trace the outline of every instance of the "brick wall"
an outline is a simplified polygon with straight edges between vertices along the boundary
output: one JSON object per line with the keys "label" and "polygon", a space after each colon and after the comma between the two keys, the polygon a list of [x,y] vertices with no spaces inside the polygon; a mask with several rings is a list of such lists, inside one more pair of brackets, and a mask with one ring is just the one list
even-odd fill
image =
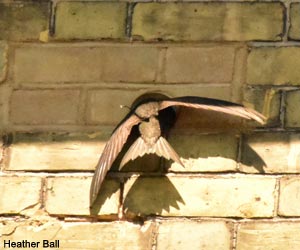
{"label": "brick wall", "polygon": [[[300,175],[300,47],[300,3],[293,1],[190,1],[58,1],[0,1],[0,127],[3,139],[0,155],[0,249],[4,240],[20,241],[60,240],[60,249],[150,249],[255,250],[259,249],[286,250],[300,249]],[[174,163],[163,162],[157,157],[150,157],[130,163],[120,172],[115,167],[108,175],[95,208],[90,212],[88,198],[91,178],[99,156],[113,128],[128,110],[119,108],[120,104],[131,105],[136,98],[147,92],[158,92],[170,96],[195,95],[235,101],[264,113],[268,119],[267,125],[240,136],[225,133],[231,126],[222,117],[213,115],[178,123],[170,135],[169,141],[183,158],[185,169]],[[203,134],[213,130],[213,134]]]}

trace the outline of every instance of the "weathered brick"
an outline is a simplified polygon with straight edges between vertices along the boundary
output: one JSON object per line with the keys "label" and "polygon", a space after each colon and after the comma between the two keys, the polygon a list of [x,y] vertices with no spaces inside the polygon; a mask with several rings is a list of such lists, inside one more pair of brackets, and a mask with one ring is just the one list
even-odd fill
{"label": "weathered brick", "polygon": [[250,84],[265,84],[280,85],[285,84],[300,85],[300,74],[298,70],[300,66],[300,48],[296,47],[262,47],[260,48],[252,48],[248,58],[247,65],[247,82]]}
{"label": "weathered brick", "polygon": [[247,172],[286,173],[299,173],[300,169],[300,147],[299,149],[300,134],[296,133],[269,133],[259,133],[251,135],[245,136],[242,147],[242,154],[240,170]]}
{"label": "weathered brick", "polygon": [[232,80],[235,50],[231,47],[222,47],[218,46],[209,48],[205,47],[190,48],[178,47],[172,47],[167,50],[166,57],[166,81],[172,83],[187,83],[191,82],[194,83],[230,83]]}
{"label": "weathered brick", "polygon": [[234,41],[257,40],[281,40],[281,36],[283,31],[283,14],[284,8],[282,4],[278,3],[225,3],[208,3],[138,3],[134,10],[132,35],[140,37],[146,40],[160,39],[169,40],[206,40],[225,40]]}
{"label": "weathered brick", "polygon": [[109,137],[110,132],[106,130],[100,130],[96,133],[77,133],[47,134],[40,134],[36,133],[28,134],[23,134],[19,133],[14,136],[12,143],[7,150],[8,151],[7,156],[5,159],[5,169],[10,171],[21,170],[30,171],[28,170],[39,171],[45,170],[48,171],[85,170],[90,170],[94,169],[104,146],[106,141]]}
{"label": "weathered brick", "polygon": [[10,120],[15,124],[38,124],[42,125],[49,124],[74,124],[78,121],[79,98],[80,92],[77,90],[17,90],[12,93],[11,101]]}
{"label": "weathered brick", "polygon": [[103,59],[103,80],[113,82],[152,82],[155,80],[156,74],[158,70],[158,60],[159,52],[158,48],[153,47],[149,46],[113,46],[109,47],[104,47]]}
{"label": "weathered brick", "polygon": [[106,180],[101,188],[100,194],[92,210],[89,209],[89,191],[91,183],[91,178],[81,177],[57,177],[53,178],[47,178],[46,208],[47,212],[51,214],[68,215],[84,215],[95,214],[108,216],[118,214],[119,199],[120,193],[119,187],[119,183],[113,180]]}
{"label": "weathered brick", "polygon": [[[6,156],[3,161],[4,169],[10,171],[22,170],[25,171],[45,171],[94,170],[104,147],[111,134],[112,129],[100,128],[94,133],[18,133],[13,137],[12,144],[5,150]],[[127,172],[129,171],[150,172],[158,170],[160,167],[160,162],[161,158],[153,155],[146,155],[148,156],[131,161],[122,168],[121,171]],[[116,160],[111,169],[113,171],[118,171],[120,162],[125,153],[121,152],[119,157]]]}
{"label": "weathered brick", "polygon": [[248,107],[250,107],[256,110],[261,113],[267,118],[266,125],[267,126],[276,126],[280,125],[280,108],[281,96],[280,91],[273,89],[264,89],[249,87],[244,88],[244,93],[243,97],[244,97],[243,103]]}
{"label": "weathered brick", "polygon": [[41,182],[41,178],[37,177],[30,177],[20,176],[16,177],[6,176],[0,176],[0,188],[1,192],[0,209],[0,214],[15,214],[19,213],[22,214],[26,214],[26,210],[29,210],[34,207],[40,205]]}
{"label": "weathered brick", "polygon": [[290,250],[295,250],[299,249],[300,245],[299,239],[300,227],[300,223],[298,222],[281,221],[273,222],[264,222],[257,221],[253,222],[249,222],[240,224],[237,234],[237,241],[236,250],[245,250],[243,249],[251,250],[263,249],[270,250],[283,250],[281,249]]}
{"label": "weathered brick", "polygon": [[51,46],[22,47],[15,50],[15,63],[14,67],[15,81],[20,82],[38,83],[43,82],[49,83],[56,82],[79,82],[96,81],[100,79],[102,62],[101,55],[102,50],[91,48],[74,47],[68,45],[68,46],[59,46],[55,47]]}
{"label": "weathered brick", "polygon": [[288,37],[292,39],[299,40],[300,38],[300,24],[299,26],[300,20],[300,3],[292,3],[290,7],[290,27],[288,35],[290,36]]}
{"label": "weathered brick", "polygon": [[[87,120],[91,124],[95,123],[99,123],[107,125],[111,125],[112,124],[117,125],[129,111],[125,108],[120,108],[120,105],[126,105],[130,106],[137,97],[143,94],[142,90],[137,89],[133,89],[129,90],[125,89],[121,90],[111,89],[113,90],[107,89],[101,90],[93,90],[88,92]],[[106,112],[112,110],[115,112]]]}
{"label": "weathered brick", "polygon": [[296,91],[287,92],[286,97],[286,113],[285,126],[288,127],[300,127],[300,118],[299,114],[300,98],[300,90]]}
{"label": "weathered brick", "polygon": [[299,205],[300,201],[299,199],[300,185],[300,181],[299,177],[285,177],[280,180],[280,184],[279,205],[279,209],[278,213],[283,216],[299,216],[300,214],[300,209]]}
{"label": "weathered brick", "polygon": [[102,2],[83,1],[79,2],[59,2],[56,8],[55,37],[59,39],[90,39],[113,38],[124,38],[125,36],[127,7],[125,2]]}
{"label": "weathered brick", "polygon": [[43,249],[43,240],[51,240],[49,241],[59,240],[59,249],[113,249],[136,250],[151,250],[151,240],[153,236],[154,226],[151,222],[145,222],[144,226],[141,226],[135,223],[131,223],[122,221],[114,222],[96,222],[92,223],[47,221],[47,223],[42,223],[39,221],[32,221],[28,220],[15,222],[17,221],[2,220],[0,222],[1,246],[4,240],[19,241],[25,240],[33,242],[40,242],[38,249]]}
{"label": "weathered brick", "polygon": [[0,43],[0,82],[4,81],[6,76],[7,66],[7,45],[3,43]]}
{"label": "weathered brick", "polygon": [[56,44],[56,46],[32,46],[17,48],[15,52],[15,64],[14,68],[15,74],[15,79],[17,82],[34,83],[50,83],[73,82],[78,83],[106,81],[121,82],[151,82],[155,80],[158,62],[158,48],[151,46],[115,45],[94,46],[94,47],[82,45],[73,46],[61,44]]}
{"label": "weathered brick", "polygon": [[48,21],[50,14],[50,7],[48,2],[42,2],[26,3],[0,3],[0,39],[7,40],[20,40],[24,41],[29,40],[38,40],[40,33],[48,28]]}
{"label": "weathered brick", "polygon": [[[87,112],[86,117],[88,124],[96,124],[98,123],[108,125],[117,125],[124,117],[128,113],[128,109],[121,109],[119,105],[126,105],[130,107],[134,101],[140,96],[146,93],[158,92],[157,89],[159,89],[159,92],[171,97],[188,95],[192,95],[217,98],[226,100],[230,100],[231,94],[230,86],[201,86],[197,85],[190,88],[186,88],[186,86],[179,85],[171,87],[167,85],[157,85],[154,87],[126,88],[126,89],[117,88],[111,89],[101,89],[93,90],[88,92],[88,101]],[[103,112],[107,110],[113,110],[113,113]],[[110,100],[116,100],[113,102]]]}
{"label": "weathered brick", "polygon": [[[232,231],[233,229],[231,224],[223,221],[203,221],[199,222],[195,221],[186,221],[174,221],[162,222],[159,227],[157,242],[157,250],[174,249],[178,250],[195,249],[200,249],[211,250],[220,249],[227,250],[231,249],[231,245]],[[216,239],[218,240],[211,240]]]}
{"label": "weathered brick", "polygon": [[232,135],[222,134],[205,135],[197,134],[189,135],[179,134],[175,134],[171,133],[168,140],[172,146],[181,158],[185,168],[184,168],[177,163],[170,162],[170,166],[169,170],[174,171],[187,172],[198,172],[221,171],[232,171],[236,170],[237,165],[236,161],[237,155],[237,151],[238,139]]}
{"label": "weathered brick", "polygon": [[0,131],[5,131],[6,128],[7,130],[8,125],[9,107],[9,100],[11,92],[11,85],[9,84],[0,84]]}
{"label": "weathered brick", "polygon": [[148,215],[153,214],[165,216],[201,216],[224,217],[269,217],[273,216],[274,210],[274,193],[276,180],[272,178],[264,177],[233,175],[232,176],[222,177],[213,176],[209,178],[175,177],[159,177],[147,178],[141,177],[137,179],[132,177],[126,184],[125,182],[124,205],[125,212],[129,215],[135,214],[142,215]]}

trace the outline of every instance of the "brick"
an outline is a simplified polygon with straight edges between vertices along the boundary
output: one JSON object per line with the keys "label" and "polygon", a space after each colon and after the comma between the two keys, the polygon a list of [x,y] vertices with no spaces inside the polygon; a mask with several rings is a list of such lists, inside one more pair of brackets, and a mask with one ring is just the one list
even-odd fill
{"label": "brick", "polygon": [[[101,90],[93,90],[88,92],[87,120],[89,124],[100,123],[106,125],[110,125],[112,124],[117,125],[129,111],[125,108],[120,108],[120,105],[126,105],[130,106],[133,102],[138,96],[142,95],[142,91],[133,89],[131,90],[122,89],[116,90],[105,89]],[[113,110],[115,112],[106,112],[109,110]],[[116,101],[111,102],[115,99]]]}
{"label": "brick", "polygon": [[0,84],[0,130],[3,131],[10,125],[8,125],[9,107],[9,100],[11,92],[11,85],[9,84]]}
{"label": "brick", "polygon": [[30,177],[20,176],[16,177],[6,176],[0,176],[0,188],[1,192],[0,209],[0,214],[15,214],[19,213],[22,214],[26,214],[27,211],[36,206],[40,206],[41,181],[41,178],[37,177]]}
{"label": "brick", "polygon": [[299,249],[300,245],[299,240],[300,226],[299,222],[280,221],[274,222],[262,222],[256,221],[254,222],[243,223],[238,227],[236,249],[239,250],[247,249],[248,250],[266,249],[273,250],[279,250],[283,249],[288,250],[295,250]]}
{"label": "brick", "polygon": [[42,83],[44,82],[48,83],[59,82],[79,82],[96,81],[100,79],[102,62],[101,55],[101,50],[94,48],[88,48],[72,47],[68,45],[67,47],[63,46],[54,47],[52,46],[22,47],[15,50],[15,54],[14,77],[16,82]]}
{"label": "brick", "polygon": [[89,214],[105,216],[109,216],[118,214],[119,199],[120,193],[119,187],[119,183],[113,180],[108,180],[104,182],[99,196],[92,210],[90,212],[89,205],[89,191],[91,183],[91,178],[81,177],[57,177],[53,178],[47,178],[46,208],[47,212],[51,214],[66,215],[89,215]]}
{"label": "brick", "polygon": [[[98,132],[92,133],[21,133],[17,133],[13,138],[12,143],[6,150],[6,156],[4,159],[4,169],[10,171],[66,171],[75,170],[79,171],[88,170],[95,170],[97,163],[106,143],[110,137],[112,130],[108,130],[107,128],[99,128]],[[141,172],[150,172],[158,170],[160,166],[160,158],[153,155],[146,155],[148,156],[131,161],[122,168],[121,171],[126,172],[130,171]],[[119,165],[124,154],[122,151],[110,170],[114,171],[119,171]]]}
{"label": "brick", "polygon": [[132,178],[125,184],[124,197],[124,209],[128,216],[135,215],[148,215],[177,216],[200,216],[223,217],[244,217],[248,218],[255,217],[272,217],[274,213],[274,193],[276,180],[271,178],[263,177],[235,175],[224,177],[213,176],[206,178],[178,177],[172,176],[168,177]]}
{"label": "brick", "polygon": [[158,68],[159,51],[158,48],[147,46],[122,46],[118,47],[110,46],[112,47],[105,48],[103,60],[104,61],[103,72],[103,80],[111,82],[154,82]]}
{"label": "brick", "polygon": [[42,2],[26,3],[0,3],[0,40],[13,40],[17,41],[38,40],[40,33],[48,28],[48,22],[50,14],[50,6],[48,2]]}
{"label": "brick", "polygon": [[280,114],[281,96],[280,91],[277,90],[272,88],[270,89],[264,89],[252,87],[248,87],[244,89],[243,102],[246,106],[254,109],[261,113],[267,118],[266,125],[267,126],[279,126],[280,124]]}
{"label": "brick", "polygon": [[245,172],[278,173],[299,173],[300,168],[299,167],[300,147],[299,149],[300,134],[296,133],[264,133],[259,133],[251,135],[245,136],[242,146],[242,153],[240,170]]}
{"label": "brick", "polygon": [[250,84],[264,84],[281,85],[285,84],[298,85],[300,84],[300,74],[297,69],[300,67],[300,48],[296,47],[263,47],[259,48],[252,48],[248,58],[247,65],[247,82]]}
{"label": "brick", "polygon": [[[159,226],[158,236],[157,241],[157,250],[174,249],[180,250],[191,249],[200,249],[211,250],[220,249],[227,250],[231,249],[232,225],[223,221],[203,221],[199,222],[195,221],[189,221],[174,221],[162,222]],[[210,240],[214,238],[219,240]]]}
{"label": "brick", "polygon": [[38,46],[17,48],[15,52],[15,78],[16,82],[29,83],[66,83],[71,82],[80,83],[105,81],[112,82],[153,82],[156,76],[158,61],[158,49],[152,46],[113,45],[106,45],[93,47],[84,45],[80,46],[74,46],[59,44],[55,46]]}
{"label": "brick", "polygon": [[300,181],[299,177],[285,177],[280,180],[280,184],[279,205],[279,209],[278,213],[283,216],[299,216],[300,214],[299,203]]}
{"label": "brick", "polygon": [[[159,92],[171,97],[188,95],[192,95],[218,98],[226,100],[230,100],[231,96],[231,91],[230,86],[201,86],[197,85],[190,88],[186,88],[186,86],[178,85],[171,88],[167,85],[157,85],[154,87],[146,87],[134,88],[134,87],[125,89],[120,88],[108,89],[100,89],[88,91],[88,99],[86,119],[89,125],[90,124],[117,125],[124,117],[128,113],[128,109],[121,109],[119,105],[126,105],[130,107],[138,97],[146,93],[157,93],[159,88]],[[104,112],[106,110],[112,110],[115,112],[111,113]],[[111,100],[117,100],[113,102]]]}
{"label": "brick", "polygon": [[19,133],[14,136],[12,143],[7,150],[8,152],[5,161],[5,169],[12,171],[20,170],[27,171],[48,171],[85,170],[94,170],[106,141],[109,137],[110,132],[106,130],[100,130],[99,132],[93,133],[59,133],[55,134],[29,133]]}
{"label": "brick", "polygon": [[300,91],[290,91],[292,92],[287,92],[286,97],[286,113],[285,126],[288,127],[300,127],[299,107],[300,103]]}
{"label": "brick", "polygon": [[2,43],[0,43],[0,83],[4,81],[6,77],[7,65],[7,52],[8,48],[6,44]]}
{"label": "brick", "polygon": [[280,40],[283,32],[283,14],[284,8],[282,4],[278,3],[216,3],[138,3],[134,10],[133,17],[133,22],[132,35],[147,40],[159,39],[180,41],[185,40],[195,41],[200,40],[208,41],[206,40],[218,41],[222,40],[235,41],[258,40],[271,40],[275,41]]}
{"label": "brick", "polygon": [[300,38],[300,24],[299,26],[300,20],[300,4],[298,3],[291,3],[290,8],[290,27],[288,35],[290,36],[288,37],[295,40],[299,40]]}
{"label": "brick", "polygon": [[123,221],[111,222],[95,222],[91,223],[75,222],[69,222],[49,221],[45,223],[41,223],[41,221],[31,221],[29,220],[16,222],[7,220],[2,220],[3,226],[1,231],[1,220],[0,223],[0,229],[2,245],[4,240],[19,241],[25,240],[33,242],[41,242],[38,249],[46,249],[42,247],[43,240],[51,240],[49,241],[59,240],[59,249],[113,249],[136,250],[151,250],[151,240],[153,235],[154,225],[150,222],[146,221],[144,226],[141,226],[136,223],[131,223]]}
{"label": "brick", "polygon": [[166,60],[166,81],[172,83],[220,83],[230,83],[232,80],[235,50],[231,47],[214,47],[210,48],[204,47],[190,48],[176,47],[172,47],[167,49]]}
{"label": "brick", "polygon": [[80,92],[77,90],[68,90],[17,90],[12,93],[11,101],[10,120],[15,124],[30,124],[32,125],[37,124],[41,125],[52,124],[74,124],[78,121],[79,98]]}
{"label": "brick", "polygon": [[238,139],[232,135],[222,134],[205,135],[197,134],[189,135],[179,134],[175,134],[171,133],[168,140],[172,146],[181,158],[185,168],[184,168],[177,163],[170,162],[169,171],[192,172],[234,171],[235,171],[237,166],[236,160],[237,158],[237,153]]}
{"label": "brick", "polygon": [[56,10],[55,37],[59,39],[90,39],[113,38],[124,38],[125,36],[127,8],[125,2],[100,2],[83,1],[79,2],[58,2]]}

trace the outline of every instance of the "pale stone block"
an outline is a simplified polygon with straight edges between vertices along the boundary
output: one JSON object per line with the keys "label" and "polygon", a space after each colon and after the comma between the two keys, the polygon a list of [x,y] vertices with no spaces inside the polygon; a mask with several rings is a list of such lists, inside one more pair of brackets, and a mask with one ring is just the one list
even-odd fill
{"label": "pale stone block", "polygon": [[2,220],[0,223],[1,245],[4,240],[18,242],[22,241],[23,239],[32,242],[40,242],[37,249],[46,249],[43,246],[43,240],[48,240],[53,242],[58,239],[59,243],[59,248],[54,249],[69,249],[73,250],[78,249],[88,249],[92,250],[107,249],[138,250],[151,250],[152,243],[152,239],[154,236],[154,223],[146,221],[144,226],[124,221],[110,222],[95,222],[91,223],[85,222],[67,222],[51,221],[45,222],[28,220],[15,222],[16,221]]}
{"label": "pale stone block", "polygon": [[300,201],[299,197],[300,189],[300,181],[299,177],[285,177],[280,180],[280,184],[279,205],[279,209],[278,213],[283,216],[299,216],[300,214],[300,205],[299,207]]}
{"label": "pale stone block", "polygon": [[256,217],[272,217],[274,213],[275,199],[274,195],[276,182],[275,178],[235,175],[224,177],[211,176],[211,178],[191,177],[173,177],[134,178],[130,179],[125,185],[124,196],[124,206],[125,212],[129,215],[150,215],[152,214],[166,216],[198,216],[221,217],[243,217],[247,218]]}
{"label": "pale stone block", "polygon": [[211,40],[216,41],[222,40],[235,41],[258,40],[281,40],[280,36],[283,32],[283,24],[284,18],[283,14],[284,6],[279,3],[223,3],[219,2],[199,3],[172,3],[166,2],[164,3],[138,3],[134,10],[132,35],[147,40],[153,40],[157,39],[181,41],[192,40],[190,41],[205,40],[203,41]]}
{"label": "pale stone block", "polygon": [[49,214],[68,215],[87,215],[91,214],[94,215],[109,216],[118,214],[119,200],[120,192],[119,187],[119,183],[114,180],[108,180],[104,182],[97,199],[91,211],[89,208],[89,193],[91,182],[91,178],[81,177],[58,177],[52,178],[47,178],[47,185],[46,202],[45,206],[47,211]]}
{"label": "pale stone block", "polygon": [[231,249],[231,243],[233,227],[229,222],[219,221],[190,221],[186,220],[184,221],[163,221],[159,226],[157,242],[157,250],[176,249],[176,250],[197,249],[214,250],[218,249],[227,250]]}
{"label": "pale stone block", "polygon": [[288,173],[300,173],[300,133],[270,133],[266,132],[264,133],[258,133],[251,135],[245,136],[243,142],[241,154],[242,154],[240,170],[245,172]]}
{"label": "pale stone block", "polygon": [[26,214],[26,210],[30,210],[32,208],[36,206],[40,206],[40,197],[42,185],[42,180],[38,177],[17,176],[13,177],[9,176],[0,176],[0,191],[1,195],[0,204],[0,214],[15,214],[19,213],[22,214]]}
{"label": "pale stone block", "polygon": [[55,32],[55,37],[59,39],[90,39],[113,38],[124,38],[125,36],[127,8],[125,2],[102,2],[82,1],[80,2],[59,2],[56,9]]}
{"label": "pale stone block", "polygon": [[4,3],[0,3],[0,40],[10,40],[23,41],[38,40],[40,33],[48,28],[48,21],[50,17],[50,6],[49,2],[44,2],[28,2],[18,3],[14,2]]}
{"label": "pale stone block", "polygon": [[166,81],[172,83],[230,83],[232,80],[235,51],[233,47],[223,47],[217,46],[215,47],[206,47],[188,48],[182,47],[168,48],[166,56]]}
{"label": "pale stone block", "polygon": [[271,250],[298,250],[300,247],[299,237],[300,231],[300,223],[298,222],[281,221],[273,222],[266,222],[254,221],[256,222],[243,223],[239,226],[237,234],[237,241],[236,250],[256,250],[260,249]]}
{"label": "pale stone block", "polygon": [[10,119],[12,123],[17,124],[38,125],[61,124],[77,124],[79,117],[78,111],[79,107],[79,102],[80,90],[15,90],[12,94],[11,98],[10,115]]}
{"label": "pale stone block", "polygon": [[100,131],[93,133],[71,133],[43,134],[33,133],[23,134],[19,133],[14,136],[12,144],[7,148],[7,156],[5,159],[5,169],[12,171],[20,170],[31,171],[29,170],[38,171],[44,170],[48,171],[85,170],[90,170],[94,169],[96,165],[107,140],[110,135],[110,131],[98,129]]}
{"label": "pale stone block", "polygon": [[300,66],[300,47],[261,47],[259,48],[252,48],[248,58],[247,67],[247,83],[251,84],[268,85],[284,85],[288,84],[295,85],[300,85],[300,74],[298,70]]}
{"label": "pale stone block", "polygon": [[170,162],[170,171],[189,172],[204,172],[227,171],[235,171],[237,166],[237,154],[238,138],[231,134],[223,134],[203,135],[194,133],[193,135],[187,135],[171,134],[168,140],[180,157],[185,167],[184,168],[177,163]]}

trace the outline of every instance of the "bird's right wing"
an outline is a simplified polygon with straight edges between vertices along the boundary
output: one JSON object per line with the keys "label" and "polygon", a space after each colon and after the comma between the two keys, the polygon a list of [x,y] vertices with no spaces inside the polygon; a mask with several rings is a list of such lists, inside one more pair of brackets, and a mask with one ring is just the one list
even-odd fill
{"label": "bird's right wing", "polygon": [[239,104],[234,103],[226,101],[216,99],[200,97],[192,96],[185,96],[183,97],[173,98],[164,100],[160,102],[160,110],[164,109],[171,106],[182,106],[199,109],[215,111],[231,115],[240,117],[245,119],[254,120],[260,123],[260,124],[264,124],[266,119],[265,117],[253,109],[247,108]]}
{"label": "bird's right wing", "polygon": [[96,199],[103,181],[107,172],[111,167],[113,163],[122,149],[130,133],[133,126],[137,124],[142,120],[134,114],[132,114],[117,127],[113,133],[111,137],[105,146],[98,163],[93,177],[90,189],[90,206],[92,206]]}

